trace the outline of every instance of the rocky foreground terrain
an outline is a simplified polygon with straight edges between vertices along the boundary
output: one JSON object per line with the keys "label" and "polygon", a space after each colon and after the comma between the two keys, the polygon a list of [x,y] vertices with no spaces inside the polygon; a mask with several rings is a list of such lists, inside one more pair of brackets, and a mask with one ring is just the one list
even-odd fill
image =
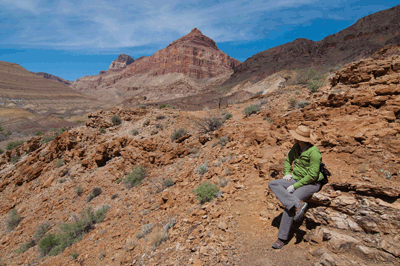
{"label": "rocky foreground terrain", "polygon": [[[0,156],[0,264],[11,265],[376,265],[399,265],[400,261],[400,188],[399,183],[400,167],[400,55],[361,60],[347,65],[330,78],[330,83],[312,94],[305,86],[288,86],[221,109],[187,112],[169,108],[114,108],[108,111],[99,111],[89,114],[86,125],[63,132],[46,144],[43,136],[35,137]],[[271,245],[276,239],[282,206],[268,188],[268,182],[283,176],[283,160],[293,143],[289,131],[303,123],[312,128],[318,136],[317,144],[332,175],[329,183],[309,200],[310,206],[303,221],[295,227],[290,243],[281,250],[272,250]],[[210,202],[200,203],[194,192],[204,182],[214,183],[219,190]],[[207,117],[224,123],[220,128],[206,133],[202,130],[207,123]],[[134,167],[145,178],[139,183],[129,183],[127,177]],[[243,115],[245,108],[253,105],[254,114]],[[184,129],[187,133],[178,134],[178,129]],[[69,242],[63,248],[58,244]]]}

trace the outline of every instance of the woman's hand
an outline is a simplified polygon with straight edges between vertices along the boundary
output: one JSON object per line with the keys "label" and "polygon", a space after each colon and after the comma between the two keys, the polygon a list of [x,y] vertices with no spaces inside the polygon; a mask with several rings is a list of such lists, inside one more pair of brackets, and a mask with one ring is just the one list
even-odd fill
{"label": "woman's hand", "polygon": [[289,181],[292,179],[292,175],[290,174],[288,174],[284,176],[283,179]]}
{"label": "woman's hand", "polygon": [[295,190],[294,186],[292,185],[288,187],[287,190],[289,193],[293,193]]}

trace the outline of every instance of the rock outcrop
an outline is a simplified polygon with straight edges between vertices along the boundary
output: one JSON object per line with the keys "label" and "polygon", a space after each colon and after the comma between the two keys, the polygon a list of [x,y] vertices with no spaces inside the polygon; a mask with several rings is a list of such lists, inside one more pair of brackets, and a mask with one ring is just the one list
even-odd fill
{"label": "rock outcrop", "polygon": [[74,82],[67,80],[63,79],[57,76],[42,72],[33,73],[36,75],[43,77],[43,78],[55,81],[60,82],[68,86],[72,84]]}
{"label": "rock outcrop", "polygon": [[109,69],[110,70],[115,70],[119,69],[124,68],[129,65],[133,63],[134,61],[134,60],[131,56],[124,54],[120,54],[117,59],[110,64]]}

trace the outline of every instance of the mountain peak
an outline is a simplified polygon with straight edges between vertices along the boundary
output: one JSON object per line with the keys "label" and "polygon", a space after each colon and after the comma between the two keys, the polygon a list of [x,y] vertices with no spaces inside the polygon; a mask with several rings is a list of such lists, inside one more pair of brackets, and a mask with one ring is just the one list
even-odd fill
{"label": "mountain peak", "polygon": [[202,34],[202,32],[196,28],[193,28],[190,33],[173,42],[168,46],[172,46],[177,45],[184,43],[189,43],[202,46],[209,47],[214,49],[218,49],[218,48],[214,41],[210,38]]}

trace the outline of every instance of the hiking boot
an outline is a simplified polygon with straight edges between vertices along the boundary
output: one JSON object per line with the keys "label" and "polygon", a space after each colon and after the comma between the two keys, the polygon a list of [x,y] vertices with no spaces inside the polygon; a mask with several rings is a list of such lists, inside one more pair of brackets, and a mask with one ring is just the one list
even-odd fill
{"label": "hiking boot", "polygon": [[284,241],[278,238],[272,245],[272,248],[277,249],[281,249],[286,243],[286,241]]}
{"label": "hiking boot", "polygon": [[306,209],[308,205],[306,202],[301,201],[295,204],[295,212],[294,221],[296,222],[302,219],[306,210]]}

